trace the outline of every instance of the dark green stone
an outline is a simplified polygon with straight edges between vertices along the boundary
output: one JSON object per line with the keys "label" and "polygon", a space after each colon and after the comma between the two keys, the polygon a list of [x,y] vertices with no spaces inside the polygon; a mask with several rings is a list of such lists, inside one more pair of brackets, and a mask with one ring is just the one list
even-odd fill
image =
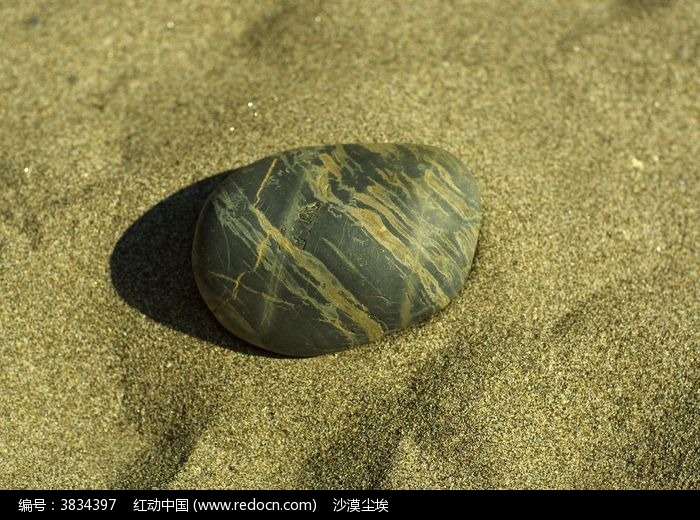
{"label": "dark green stone", "polygon": [[455,156],[434,147],[398,144],[347,144],[303,148],[276,154],[235,171],[214,190],[202,209],[193,244],[193,269],[200,292],[219,321],[237,336],[264,349],[292,356],[310,356],[333,352],[372,341],[424,319],[445,306],[463,287],[473,259],[480,222],[479,188],[466,167]]}

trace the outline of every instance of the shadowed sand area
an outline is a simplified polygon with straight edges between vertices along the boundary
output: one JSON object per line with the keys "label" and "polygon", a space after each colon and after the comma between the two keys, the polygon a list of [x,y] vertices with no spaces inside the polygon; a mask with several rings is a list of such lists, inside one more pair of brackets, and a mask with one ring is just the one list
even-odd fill
{"label": "shadowed sand area", "polygon": [[[699,296],[700,104],[700,3],[691,1],[481,1],[400,3],[343,1],[255,2],[9,2],[0,7],[0,214],[0,487],[261,488],[700,487],[700,300]],[[190,241],[199,205],[225,172],[287,148],[337,142],[415,142],[442,147],[465,161],[481,186],[483,221],[473,269],[466,286],[452,304],[425,323],[365,347],[308,360],[271,356],[229,335],[206,310],[190,274]]]}

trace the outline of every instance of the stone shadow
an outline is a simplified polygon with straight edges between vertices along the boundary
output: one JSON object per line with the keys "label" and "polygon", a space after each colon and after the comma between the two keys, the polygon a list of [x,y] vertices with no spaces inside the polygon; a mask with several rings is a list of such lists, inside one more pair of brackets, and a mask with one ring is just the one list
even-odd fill
{"label": "stone shadow", "polygon": [[133,223],[122,235],[115,246],[110,259],[111,280],[118,294],[130,305],[152,319],[173,329],[220,346],[251,354],[277,357],[253,346],[236,337],[219,324],[200,296],[193,276],[191,260],[191,246],[198,215],[208,195],[231,171],[226,171],[197,182],[169,196],[151,208]]}

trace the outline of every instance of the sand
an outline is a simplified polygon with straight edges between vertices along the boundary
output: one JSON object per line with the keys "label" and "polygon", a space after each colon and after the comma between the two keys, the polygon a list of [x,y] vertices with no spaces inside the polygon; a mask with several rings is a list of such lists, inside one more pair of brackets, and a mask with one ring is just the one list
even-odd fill
{"label": "sand", "polygon": [[[0,7],[0,327],[0,488],[700,488],[700,322],[698,224],[700,133],[700,2],[652,1],[275,2],[256,0],[240,2],[9,2]],[[188,264],[193,220],[206,193],[226,171],[283,149],[314,144],[356,142],[423,142],[455,153],[471,167],[481,186],[484,219],[473,271],[464,290],[448,308],[427,322],[374,344],[338,354],[299,360],[268,355],[233,338],[212,319],[195,290]]]}

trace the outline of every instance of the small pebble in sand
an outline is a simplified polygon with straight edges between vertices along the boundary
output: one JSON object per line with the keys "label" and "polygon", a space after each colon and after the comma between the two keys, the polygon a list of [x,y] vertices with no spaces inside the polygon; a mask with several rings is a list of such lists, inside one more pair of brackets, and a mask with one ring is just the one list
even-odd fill
{"label": "small pebble in sand", "polygon": [[201,210],[193,245],[193,271],[202,296],[220,322],[239,337],[262,348],[291,356],[313,356],[371,342],[419,321],[442,309],[464,286],[474,254],[481,217],[478,186],[461,160],[438,148],[419,145],[383,144],[368,145],[350,144],[302,148],[273,155],[231,173],[214,191]]}

